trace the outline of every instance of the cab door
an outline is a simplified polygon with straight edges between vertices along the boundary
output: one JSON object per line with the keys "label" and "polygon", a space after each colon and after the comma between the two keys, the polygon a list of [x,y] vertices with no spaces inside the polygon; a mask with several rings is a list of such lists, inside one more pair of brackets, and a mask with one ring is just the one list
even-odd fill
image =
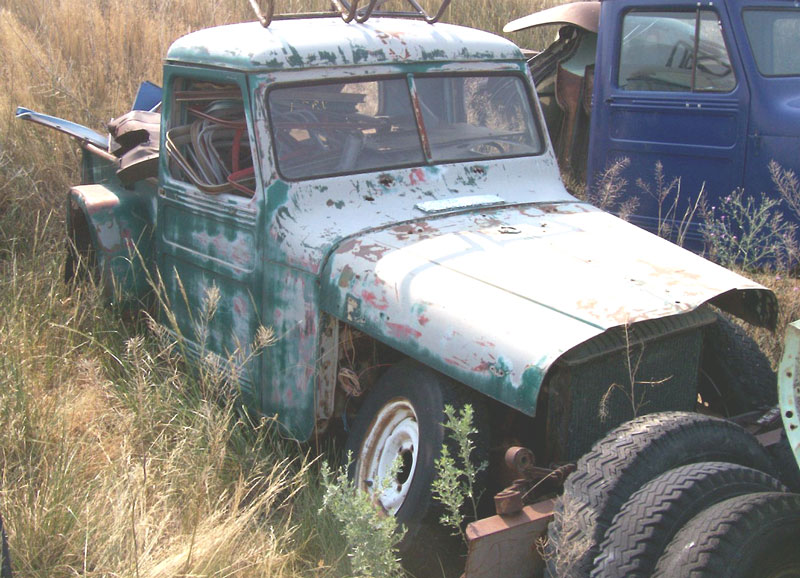
{"label": "cab door", "polygon": [[261,277],[256,270],[262,248],[257,230],[262,200],[257,192],[258,167],[254,166],[251,109],[244,75],[167,66],[165,70],[166,97],[164,104],[161,159],[157,219],[159,264],[166,325],[181,337],[180,342],[186,353],[200,359],[206,369],[224,376],[241,390],[246,402],[253,407],[260,406],[253,385],[258,382],[258,364],[249,362],[253,354],[252,343],[260,323]]}
{"label": "cab door", "polygon": [[[599,45],[596,74],[587,183],[594,186],[599,175],[618,161],[626,159],[629,165],[623,174],[627,182],[627,193],[639,195],[639,207],[632,219],[637,224],[654,231],[659,229],[659,219],[675,231],[703,188],[710,206],[742,184],[750,96],[746,80],[730,35],[730,22],[723,3],[656,1],[643,3],[602,2]],[[659,185],[655,173],[657,165],[662,167],[663,184],[680,178],[678,205],[669,212],[679,190],[675,188],[667,199],[659,199]],[[689,232],[689,240],[698,242],[701,238],[696,218]]]}

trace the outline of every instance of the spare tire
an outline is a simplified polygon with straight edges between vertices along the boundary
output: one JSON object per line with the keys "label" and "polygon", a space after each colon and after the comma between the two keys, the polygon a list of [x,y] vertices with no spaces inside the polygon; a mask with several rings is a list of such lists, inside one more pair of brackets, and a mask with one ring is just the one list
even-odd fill
{"label": "spare tire", "polygon": [[667,412],[645,415],[625,423],[611,431],[578,461],[576,469],[566,480],[563,493],[556,505],[554,521],[549,525],[546,555],[550,574],[559,577],[588,577],[601,542],[614,517],[633,494],[646,483],[667,471],[686,464],[711,461],[735,463],[772,474],[774,469],[768,454],[752,435],[732,422],[699,414],[682,412]]}
{"label": "spare tire", "polygon": [[800,550],[797,546],[800,541],[800,495],[781,493],[758,493],[732,498],[709,508],[690,521],[674,538],[659,561],[654,576],[661,578],[715,578],[721,576],[728,578],[783,578],[800,575]]}
{"label": "spare tire", "polygon": [[708,403],[711,410],[726,416],[738,415],[750,411],[771,407],[777,404],[776,374],[773,370],[769,360],[752,337],[741,327],[722,314],[718,314],[717,321],[706,329],[700,367],[698,390],[704,402]]}
{"label": "spare tire", "polygon": [[592,578],[646,578],[651,576],[659,559],[668,545],[681,528],[696,515],[711,506],[732,497],[760,492],[783,492],[787,489],[776,479],[760,471],[736,464],[721,462],[702,462],[679,467],[668,471],[649,482],[631,496],[614,519],[602,543],[591,574]]}

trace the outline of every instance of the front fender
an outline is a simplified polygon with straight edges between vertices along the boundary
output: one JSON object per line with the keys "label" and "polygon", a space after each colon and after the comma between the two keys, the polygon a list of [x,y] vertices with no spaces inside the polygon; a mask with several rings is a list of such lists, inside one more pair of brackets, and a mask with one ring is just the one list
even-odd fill
{"label": "front fender", "polygon": [[106,295],[116,301],[129,302],[143,299],[149,291],[148,274],[153,262],[153,245],[152,234],[155,214],[153,209],[154,191],[144,190],[131,190],[107,184],[90,184],[71,187],[67,202],[67,224],[69,239],[81,257],[89,259]]}

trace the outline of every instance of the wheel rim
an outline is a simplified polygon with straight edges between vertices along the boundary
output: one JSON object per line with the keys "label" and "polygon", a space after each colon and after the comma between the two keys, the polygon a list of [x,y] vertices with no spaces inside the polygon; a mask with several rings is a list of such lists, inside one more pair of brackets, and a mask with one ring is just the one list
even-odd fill
{"label": "wheel rim", "polygon": [[[373,421],[360,449],[356,479],[359,487],[374,495],[377,491],[385,487],[376,500],[386,512],[393,515],[401,508],[408,494],[413,478],[417,462],[419,434],[419,428],[416,414],[410,402],[405,399],[395,399],[383,406]],[[399,460],[399,466],[393,477],[389,480],[395,460]]]}

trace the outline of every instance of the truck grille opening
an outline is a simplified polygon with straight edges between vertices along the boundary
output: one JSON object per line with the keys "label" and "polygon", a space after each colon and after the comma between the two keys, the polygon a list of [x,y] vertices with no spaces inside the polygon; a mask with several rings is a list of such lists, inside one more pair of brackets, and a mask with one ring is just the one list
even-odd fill
{"label": "truck grille opening", "polygon": [[701,308],[693,312],[614,328],[566,353],[558,362],[554,372],[546,383],[543,398],[547,405],[545,454],[549,463],[575,461],[590,449],[592,444],[618,425],[639,415],[662,411],[690,411],[696,408],[698,372],[703,339],[702,329],[715,321],[714,313],[709,308]]}

